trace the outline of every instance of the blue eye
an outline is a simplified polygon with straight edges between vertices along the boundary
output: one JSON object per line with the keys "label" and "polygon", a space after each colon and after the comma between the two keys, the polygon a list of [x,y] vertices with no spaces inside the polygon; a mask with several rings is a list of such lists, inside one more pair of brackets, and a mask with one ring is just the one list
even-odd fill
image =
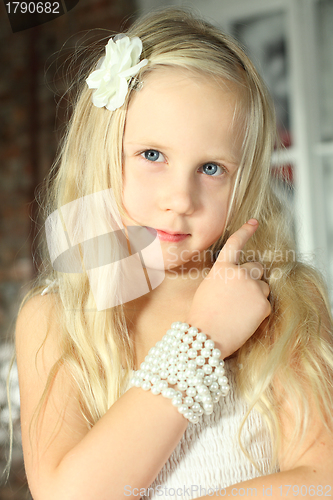
{"label": "blue eye", "polygon": [[226,170],[214,163],[207,163],[202,167],[205,172],[206,173],[211,176],[218,176],[216,175],[215,175],[218,169],[222,170],[223,174],[224,172],[225,174]]}
{"label": "blue eye", "polygon": [[147,150],[142,153],[142,154],[146,160],[154,162],[159,162],[164,161],[163,156],[161,153],[156,150]]}

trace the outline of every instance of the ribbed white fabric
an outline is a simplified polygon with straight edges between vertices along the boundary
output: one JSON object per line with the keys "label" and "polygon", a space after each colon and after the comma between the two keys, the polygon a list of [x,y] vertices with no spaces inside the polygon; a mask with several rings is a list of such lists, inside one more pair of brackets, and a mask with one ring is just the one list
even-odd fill
{"label": "ribbed white fabric", "polygon": [[[258,472],[241,450],[237,437],[239,428],[248,408],[246,403],[237,393],[237,389],[235,385],[235,373],[239,368],[234,358],[225,361],[226,375],[229,379],[230,389],[229,394],[220,400],[211,415],[204,415],[197,424],[189,424],[182,438],[155,480],[145,492],[141,499],[180,500],[189,500],[202,496],[212,494],[212,490],[221,489],[220,496],[224,496],[223,488],[256,477],[267,475],[270,467],[272,450],[270,438],[266,422],[258,411],[252,410],[242,431],[242,439],[243,445],[255,460],[262,473]],[[279,472],[278,467],[271,472]]]}
{"label": "ribbed white fabric", "polygon": [[[255,460],[262,473],[258,472],[248,458],[243,453],[238,442],[238,431],[241,423],[248,409],[247,404],[238,394],[235,382],[235,374],[239,368],[235,359],[225,360],[225,368],[231,390],[226,397],[222,397],[211,415],[204,415],[197,424],[189,424],[180,441],[153,483],[142,493],[146,493],[141,497],[139,491],[135,495],[138,499],[181,500],[190,500],[205,495],[212,494],[212,490],[221,489],[220,495],[223,496],[223,488],[257,477],[268,475],[271,462],[271,443],[267,425],[258,411],[252,410],[242,431],[242,441],[245,448]],[[128,485],[125,494],[133,490],[134,485]],[[48,286],[42,293],[48,293],[52,287]],[[278,472],[279,468],[275,468],[271,472]]]}

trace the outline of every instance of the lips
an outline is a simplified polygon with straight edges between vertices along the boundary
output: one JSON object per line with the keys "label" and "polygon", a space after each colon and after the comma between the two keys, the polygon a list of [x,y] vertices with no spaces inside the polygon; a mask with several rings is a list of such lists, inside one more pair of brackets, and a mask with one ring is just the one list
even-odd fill
{"label": "lips", "polygon": [[[159,228],[154,230],[171,235],[187,235],[190,233],[186,233],[182,231],[176,231],[165,229]],[[155,228],[151,228],[147,227],[147,229],[153,229]]]}
{"label": "lips", "polygon": [[186,233],[173,232],[169,232],[170,230],[166,231],[168,230],[155,229],[148,227],[146,227],[150,233],[151,232],[154,236],[156,236],[156,232],[159,239],[159,240],[164,241],[173,242],[175,243],[180,242],[187,238],[187,237],[191,235]]}

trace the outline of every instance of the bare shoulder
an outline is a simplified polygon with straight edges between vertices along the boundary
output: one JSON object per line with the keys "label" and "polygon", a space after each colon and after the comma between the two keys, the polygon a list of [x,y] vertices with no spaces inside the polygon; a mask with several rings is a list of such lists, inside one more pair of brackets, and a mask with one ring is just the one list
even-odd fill
{"label": "bare shoulder", "polygon": [[[31,491],[38,497],[38,492],[48,480],[65,454],[79,442],[88,431],[87,426],[81,413],[78,395],[75,386],[66,366],[61,362],[62,352],[60,339],[62,335],[58,312],[59,310],[58,295],[51,293],[43,296],[39,295],[32,298],[23,306],[18,316],[16,327],[16,349],[20,391],[22,442],[26,472]],[[44,400],[44,405],[40,406],[42,396],[48,395]],[[40,408],[42,408],[39,418],[35,418]]]}

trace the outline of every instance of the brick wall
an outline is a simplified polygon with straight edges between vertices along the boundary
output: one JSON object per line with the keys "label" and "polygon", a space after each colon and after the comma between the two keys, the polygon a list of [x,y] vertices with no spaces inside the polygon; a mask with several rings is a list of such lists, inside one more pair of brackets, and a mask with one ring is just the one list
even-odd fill
{"label": "brick wall", "polygon": [[[0,447],[0,475],[3,469],[7,447],[7,428],[8,414],[4,390],[9,361],[13,348],[9,341],[12,335],[18,305],[27,290],[29,280],[33,277],[35,270],[31,254],[36,246],[36,228],[31,219],[36,219],[36,205],[33,201],[36,187],[43,179],[53,161],[61,132],[64,109],[60,106],[57,120],[55,88],[61,93],[65,84],[56,73],[55,54],[69,38],[68,47],[73,47],[82,35],[77,34],[87,29],[102,28],[119,32],[129,25],[136,15],[135,0],[80,0],[76,7],[66,14],[46,24],[12,34],[3,3],[0,3],[0,63],[1,67],[0,90],[0,139],[1,143],[0,158]],[[8,484],[0,486],[0,500],[29,498],[24,472],[20,444],[19,421],[19,399],[15,369],[13,379],[13,412],[16,440],[11,478]]]}

